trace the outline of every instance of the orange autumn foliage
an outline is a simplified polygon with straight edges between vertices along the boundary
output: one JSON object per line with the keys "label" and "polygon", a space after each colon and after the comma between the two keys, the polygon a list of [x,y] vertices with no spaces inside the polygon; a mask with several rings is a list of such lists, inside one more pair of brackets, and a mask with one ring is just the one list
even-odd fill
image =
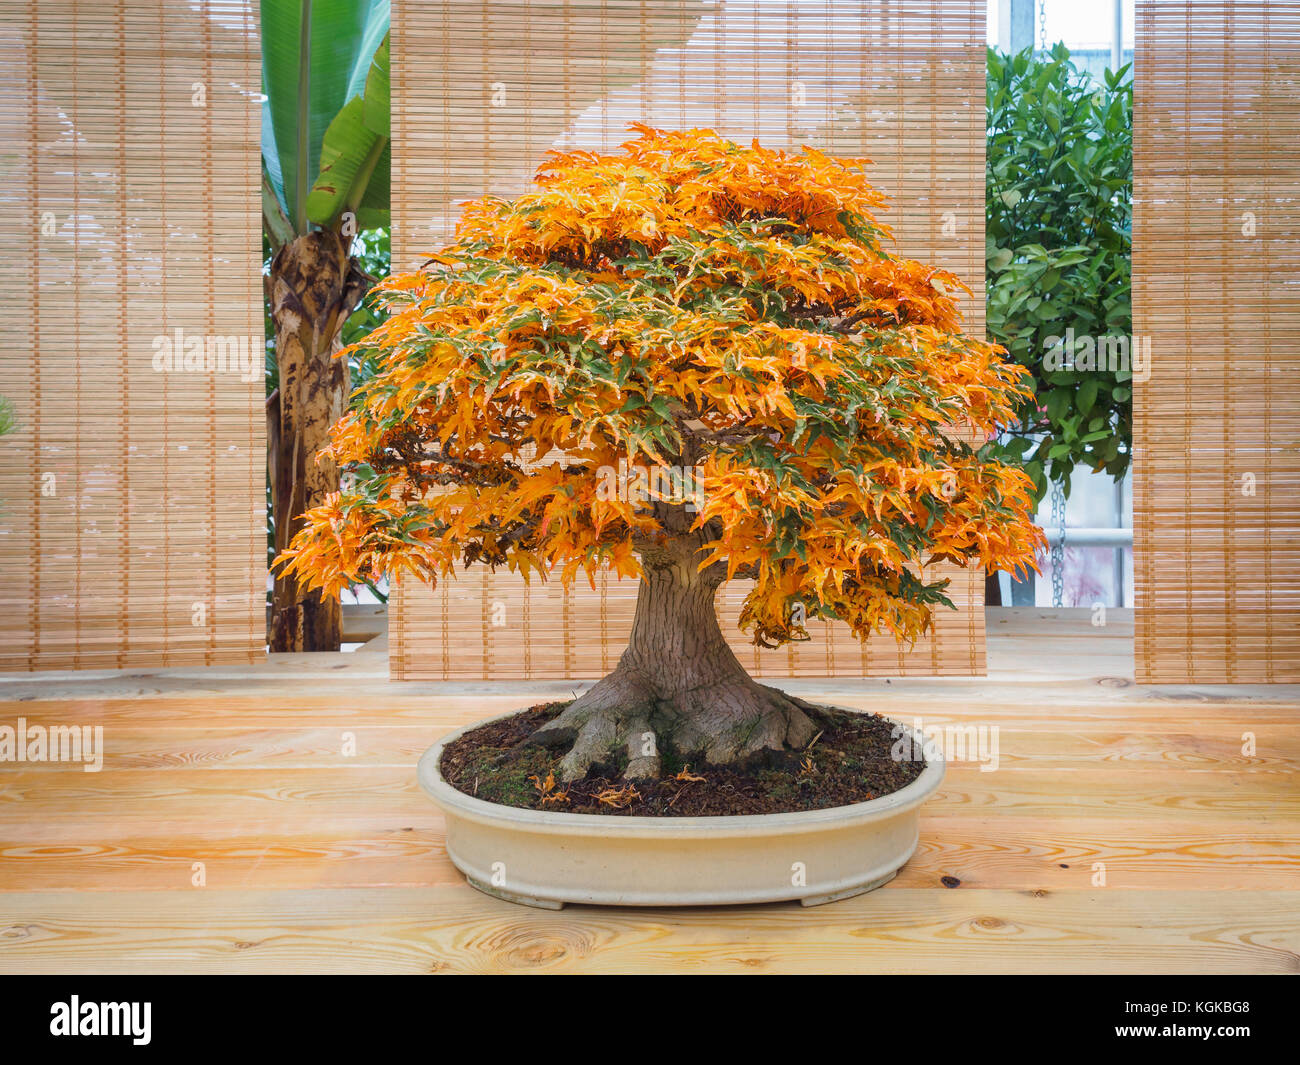
{"label": "orange autumn foliage", "polygon": [[614,154],[554,153],[538,172],[535,189],[510,202],[488,197],[467,206],[454,242],[418,270],[381,283],[390,318],[356,346],[378,367],[335,428],[328,454],[354,471],[352,486],[307,514],[305,527],[279,561],[303,580],[330,591],[385,574],[406,573],[433,582],[474,561],[569,580],[607,565],[627,578],[640,573],[635,547],[680,526],[683,512],[708,543],[700,565],[725,559],[729,575],[754,579],[741,619],[765,646],[805,637],[801,616],[839,617],[861,636],[884,629],[905,640],[926,631],[947,582],[923,580],[922,567],[939,560],[1012,571],[1030,566],[1043,538],[1032,522],[1031,483],[1021,471],[990,459],[960,436],[982,442],[1014,419],[1026,371],[999,358],[1002,349],[963,334],[953,294],[966,287],[952,274],[889,254],[889,231],[875,218],[884,202],[856,161],[738,146],[706,130],[666,132],[635,125],[636,137]]}

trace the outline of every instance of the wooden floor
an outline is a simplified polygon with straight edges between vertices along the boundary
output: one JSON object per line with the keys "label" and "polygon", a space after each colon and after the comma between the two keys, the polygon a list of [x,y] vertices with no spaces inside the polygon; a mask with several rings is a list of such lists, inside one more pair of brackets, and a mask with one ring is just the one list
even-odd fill
{"label": "wooden floor", "polygon": [[[65,765],[0,764],[0,972],[263,972],[267,971],[536,972],[1300,972],[1300,687],[1137,687],[1132,683],[1131,616],[1112,610],[1109,626],[1096,630],[1085,611],[991,610],[988,678],[790,682],[791,690],[933,726],[961,723],[998,727],[1000,768],[954,763],[937,797],[924,808],[920,849],[892,884],[865,896],[809,910],[792,904],[679,911],[572,907],[556,913],[526,909],[480,895],[465,885],[444,854],[441,817],[416,787],[414,764],[427,745],[452,726],[571,691],[563,684],[391,684],[381,647],[348,655],[280,656],[258,668],[46,676],[0,680],[1,723],[103,725],[108,759],[100,774]],[[356,756],[341,755],[347,732],[356,736]],[[1241,753],[1247,732],[1256,737],[1253,757]]]}

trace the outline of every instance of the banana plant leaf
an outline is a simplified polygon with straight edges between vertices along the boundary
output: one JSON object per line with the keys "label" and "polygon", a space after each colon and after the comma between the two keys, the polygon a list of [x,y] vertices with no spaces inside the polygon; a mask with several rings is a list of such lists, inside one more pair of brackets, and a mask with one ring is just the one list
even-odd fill
{"label": "banana plant leaf", "polygon": [[264,94],[262,148],[268,183],[295,232],[306,232],[309,226],[306,200],[320,169],[323,142],[328,128],[349,101],[365,92],[375,54],[387,35],[389,23],[389,0],[261,0],[263,87]]}
{"label": "banana plant leaf", "polygon": [[363,229],[389,225],[390,126],[389,45],[387,36],[376,51],[366,82],[364,93],[349,100],[334,118],[325,133],[320,155],[319,175],[306,202],[308,220],[323,225],[331,224],[345,211],[355,211],[358,228]]}

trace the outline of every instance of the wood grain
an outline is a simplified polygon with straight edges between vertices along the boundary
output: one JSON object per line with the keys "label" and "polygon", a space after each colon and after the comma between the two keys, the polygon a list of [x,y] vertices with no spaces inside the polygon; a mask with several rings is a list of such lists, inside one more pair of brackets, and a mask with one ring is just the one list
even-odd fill
{"label": "wood grain", "polygon": [[[1300,966],[1300,687],[1134,686],[1129,675],[1110,673],[1127,619],[1095,631],[1085,611],[991,611],[988,678],[802,679],[781,685],[809,696],[925,724],[997,727],[998,769],[957,761],[923,815],[919,850],[893,883],[867,896],[811,910],[785,905],[677,912],[576,907],[546,915],[480,896],[466,886],[444,851],[442,817],[415,785],[414,762],[431,741],[459,724],[570,693],[583,683],[392,684],[369,655],[280,656],[264,665],[0,680],[0,722],[103,725],[106,759],[100,774],[69,765],[0,763],[0,972],[390,972],[1289,972]],[[206,886],[192,887],[195,863],[202,863]],[[345,732],[355,739],[356,754],[342,750]]]}
{"label": "wood grain", "polygon": [[16,894],[1,899],[0,945],[8,971],[39,972],[467,972],[616,973],[694,971],[742,973],[1121,972],[1300,972],[1295,925],[1300,892],[1192,892],[1089,890],[1046,892],[888,888],[811,913],[794,904],[680,911],[575,907],[553,913],[533,911],[479,895],[464,884],[428,888],[128,892],[87,903],[74,893]]}

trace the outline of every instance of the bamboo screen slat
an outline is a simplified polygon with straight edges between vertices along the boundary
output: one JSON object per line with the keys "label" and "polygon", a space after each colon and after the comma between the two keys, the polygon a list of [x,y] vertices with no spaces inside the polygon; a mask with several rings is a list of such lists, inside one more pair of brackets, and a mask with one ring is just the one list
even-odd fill
{"label": "bamboo screen slat", "polygon": [[[409,270],[450,237],[464,202],[484,194],[517,195],[550,148],[617,148],[632,120],[672,128],[709,127],[743,142],[790,148],[809,143],[840,155],[869,156],[873,178],[896,202],[889,214],[902,253],[950,267],[975,290],[967,306],[969,330],[983,333],[984,213],[984,4],[978,0],[760,2],[679,0],[650,4],[620,0],[419,3],[393,0],[393,268]],[[594,592],[582,582],[565,595],[557,584],[531,586],[505,572],[470,571],[435,590],[401,586],[390,604],[390,663],[393,676],[404,679],[587,677],[604,673],[618,660],[631,624],[636,584],[604,577]],[[939,612],[936,635],[902,654],[889,636],[860,645],[842,625],[813,624],[813,642],[760,653],[735,626],[744,585],[725,586],[718,599],[723,625],[748,668],[765,675],[972,674],[985,670],[981,574],[951,570],[957,612]]]}
{"label": "bamboo screen slat", "polygon": [[[248,661],[265,647],[265,492],[264,363],[259,200],[260,88],[256,7],[241,0],[28,0],[6,0],[0,8],[0,137],[4,144],[0,205],[8,247],[0,262],[0,286],[7,298],[0,343],[0,392],[11,400],[19,429],[0,443],[0,670],[186,665]],[[169,345],[179,348],[179,365],[169,363]]]}
{"label": "bamboo screen slat", "polygon": [[1151,377],[1134,388],[1136,639],[1136,679],[1149,683],[1300,682],[1300,311],[1300,2],[1153,2],[1138,0],[1135,69],[1133,292],[1135,334],[1151,339]]}

